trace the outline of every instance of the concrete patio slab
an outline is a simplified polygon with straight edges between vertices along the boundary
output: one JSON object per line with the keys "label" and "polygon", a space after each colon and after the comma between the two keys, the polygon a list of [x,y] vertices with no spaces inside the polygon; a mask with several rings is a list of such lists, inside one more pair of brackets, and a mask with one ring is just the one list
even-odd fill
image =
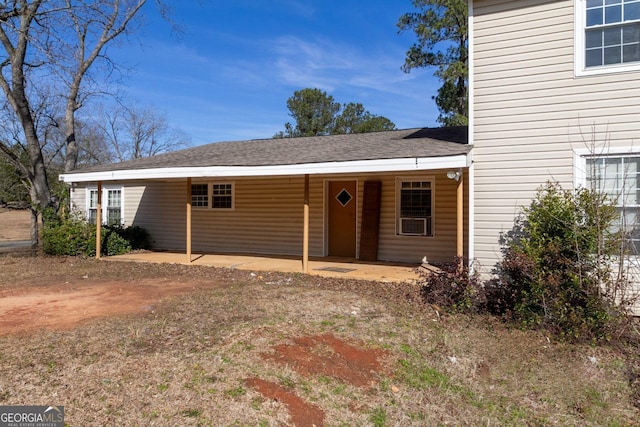
{"label": "concrete patio slab", "polygon": [[[192,254],[191,263],[187,262],[186,254],[173,252],[148,252],[144,251],[115,256],[101,258],[108,261],[153,262],[158,263],[171,263],[212,266],[222,268],[256,271],[273,271],[295,273],[302,273],[302,262],[300,258],[281,256],[274,256],[250,254]],[[357,260],[336,258],[309,258],[309,274],[326,277],[340,277],[385,282],[416,282],[419,278],[418,270],[419,264],[404,264],[377,262],[373,263],[364,263]]]}

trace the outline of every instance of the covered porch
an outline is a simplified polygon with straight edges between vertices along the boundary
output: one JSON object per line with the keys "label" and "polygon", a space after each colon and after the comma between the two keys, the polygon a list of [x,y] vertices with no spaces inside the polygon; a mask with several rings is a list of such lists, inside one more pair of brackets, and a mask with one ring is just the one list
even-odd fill
{"label": "covered porch", "polygon": [[[191,262],[187,260],[184,253],[176,252],[162,252],[144,251],[115,256],[103,257],[103,260],[113,262],[136,262],[165,263],[208,266],[212,267],[245,270],[257,273],[266,272],[301,273],[301,261],[299,257],[289,256],[276,256],[252,254],[228,254],[220,253],[192,254]],[[308,261],[308,274],[326,277],[335,277],[383,282],[399,282],[416,283],[420,277],[419,271],[424,268],[419,265],[406,263],[374,262],[365,262],[355,259],[332,257],[310,257]]]}
{"label": "covered porch", "polygon": [[[378,133],[216,143],[118,164],[97,166],[60,176],[72,186],[72,205],[103,221],[96,221],[96,256],[100,256],[102,222],[144,227],[153,238],[152,248],[163,251],[158,257],[175,257],[175,263],[202,264],[209,254],[238,253],[276,254],[266,259],[289,260],[286,270],[310,274],[336,273],[354,276],[364,269],[319,265],[314,262],[330,262],[333,256],[357,261],[359,265],[371,266],[382,260],[416,264],[424,260],[435,263],[449,262],[455,257],[470,259],[471,215],[467,182],[471,176],[471,148],[467,143],[467,128],[423,128]],[[233,260],[231,265],[254,267],[257,263]]]}

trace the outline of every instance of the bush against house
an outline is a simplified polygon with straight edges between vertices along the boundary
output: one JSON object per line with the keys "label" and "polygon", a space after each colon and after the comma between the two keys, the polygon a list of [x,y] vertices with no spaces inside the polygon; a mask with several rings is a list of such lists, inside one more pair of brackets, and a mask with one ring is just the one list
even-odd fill
{"label": "bush against house", "polygon": [[[73,214],[67,218],[56,221],[49,221],[43,232],[43,251],[49,255],[88,256],[95,256],[96,244],[96,226],[86,221],[81,215]],[[148,249],[150,245],[150,239],[148,233],[144,228],[137,226],[124,227],[117,225],[103,225],[101,236],[101,253],[108,256],[124,254],[137,249]]]}
{"label": "bush against house", "polygon": [[620,213],[604,194],[593,190],[581,189],[574,191],[563,190],[557,183],[549,183],[538,190],[534,200],[516,219],[513,229],[503,235],[501,239],[503,257],[495,269],[495,278],[484,283],[458,259],[449,264],[442,265],[439,271],[422,273],[422,295],[425,301],[436,309],[459,313],[487,312],[529,329],[542,328],[568,340],[609,340],[621,332],[634,301],[627,274],[629,249],[626,236],[630,232],[619,227]]}
{"label": "bush against house", "polygon": [[543,327],[571,339],[600,339],[611,337],[615,323],[625,318],[632,301],[626,293],[628,282],[625,270],[625,233],[617,226],[618,212],[604,194],[584,188],[576,191],[563,190],[557,183],[549,183],[538,191],[530,206],[523,209],[512,230],[502,236],[503,256],[496,269],[497,278],[486,285],[489,311],[506,316],[528,327]]}

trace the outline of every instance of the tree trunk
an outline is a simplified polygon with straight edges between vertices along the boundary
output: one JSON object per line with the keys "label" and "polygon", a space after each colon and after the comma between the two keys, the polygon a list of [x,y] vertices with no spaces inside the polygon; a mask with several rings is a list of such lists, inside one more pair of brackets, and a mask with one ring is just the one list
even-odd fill
{"label": "tree trunk", "polygon": [[66,150],[65,171],[67,173],[75,169],[77,165],[78,153],[78,149],[75,134],[75,113],[76,109],[74,100],[68,100],[65,113]]}
{"label": "tree trunk", "polygon": [[[32,217],[31,230],[31,240],[33,248],[39,245],[38,217],[39,213],[43,219],[45,217],[40,214],[46,209],[52,206],[52,199],[49,187],[45,164],[39,140],[35,131],[35,126],[31,115],[25,101],[16,103],[23,106],[23,108],[18,109],[18,115],[22,123],[28,150],[30,163],[29,180],[31,184],[30,192]],[[23,99],[18,98],[20,102]]]}
{"label": "tree trunk", "polygon": [[32,251],[36,252],[38,247],[39,241],[39,233],[38,212],[34,209],[30,209],[31,216],[30,225],[30,233],[31,247]]}

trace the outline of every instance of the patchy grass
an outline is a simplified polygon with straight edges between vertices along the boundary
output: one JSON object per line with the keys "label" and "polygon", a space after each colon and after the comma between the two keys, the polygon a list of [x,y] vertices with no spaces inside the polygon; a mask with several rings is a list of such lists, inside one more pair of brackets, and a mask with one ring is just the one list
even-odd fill
{"label": "patchy grass", "polygon": [[[220,425],[276,426],[291,423],[289,408],[281,402],[266,398],[244,381],[256,377],[280,386],[325,412],[325,426],[516,425],[587,425],[636,426],[640,413],[633,403],[635,394],[628,373],[636,369],[638,349],[625,351],[608,346],[571,345],[552,341],[541,333],[512,329],[486,316],[433,316],[406,285],[327,279],[310,276],[244,272],[201,267],[99,262],[92,259],[0,257],[0,296],[27,285],[44,289],[75,276],[126,282],[142,278],[197,283],[191,292],[164,299],[150,311],[96,319],[68,330],[50,330],[0,337],[0,405],[47,404],[63,405],[68,426],[139,425],[175,426]],[[274,352],[274,347],[301,337],[330,335],[383,354],[381,372],[367,386],[357,386],[325,374],[308,376],[264,356]],[[333,350],[318,345],[315,351],[329,357]]]}

